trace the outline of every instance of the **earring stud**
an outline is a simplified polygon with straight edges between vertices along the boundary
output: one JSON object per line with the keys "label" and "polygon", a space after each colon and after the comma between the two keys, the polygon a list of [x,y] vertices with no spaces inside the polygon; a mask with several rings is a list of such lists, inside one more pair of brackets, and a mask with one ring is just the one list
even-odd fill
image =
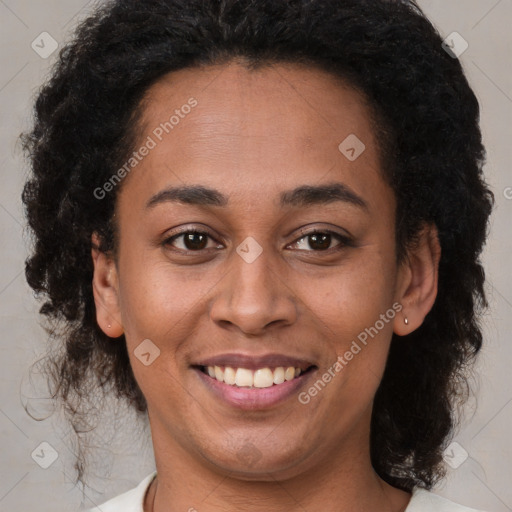
{"label": "earring stud", "polygon": [[406,317],[404,317],[404,322],[407,326],[409,322],[408,323],[408,318]]}
{"label": "earring stud", "polygon": [[[108,328],[111,328],[111,326],[112,325],[108,324]],[[407,322],[406,321],[406,323],[407,323]]]}

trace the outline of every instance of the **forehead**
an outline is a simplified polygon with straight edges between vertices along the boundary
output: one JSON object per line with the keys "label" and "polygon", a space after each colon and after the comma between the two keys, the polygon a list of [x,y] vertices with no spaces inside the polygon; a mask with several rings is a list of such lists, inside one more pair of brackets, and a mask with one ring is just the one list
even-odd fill
{"label": "forehead", "polygon": [[173,135],[185,139],[189,137],[203,137],[209,140],[217,134],[220,138],[225,135],[236,136],[272,138],[277,141],[297,142],[305,149],[324,140],[327,132],[336,139],[344,134],[339,133],[339,121],[343,120],[344,127],[361,132],[371,131],[369,124],[369,109],[362,94],[338,78],[319,70],[291,64],[274,64],[255,70],[250,70],[240,63],[232,62],[224,65],[185,69],[170,73],[162,78],[147,91],[144,100],[144,120],[147,129],[158,126],[162,121],[168,120],[175,109],[179,110],[189,98],[194,97],[198,104],[187,120],[190,130],[180,128],[173,131]]}
{"label": "forehead", "polygon": [[[141,104],[143,108],[141,145],[150,140],[152,148],[129,177],[141,192],[146,189],[154,193],[159,188],[174,184],[202,184],[224,189],[227,195],[242,197],[252,196],[269,197],[277,188],[286,189],[297,183],[313,183],[339,181],[349,182],[355,189],[366,190],[382,186],[378,150],[371,123],[370,110],[362,94],[328,73],[307,67],[288,64],[276,64],[251,71],[240,63],[232,62],[224,65],[189,68],[166,74],[148,90]],[[354,150],[361,155],[353,160]]]}

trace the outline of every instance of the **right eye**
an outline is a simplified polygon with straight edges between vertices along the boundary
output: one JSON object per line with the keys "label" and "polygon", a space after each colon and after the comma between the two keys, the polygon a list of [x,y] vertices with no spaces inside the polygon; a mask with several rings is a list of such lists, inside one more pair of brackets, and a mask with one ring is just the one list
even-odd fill
{"label": "right eye", "polygon": [[[166,247],[170,246],[174,250],[185,252],[199,252],[213,247],[207,247],[208,239],[214,240],[209,233],[196,230],[188,230],[171,236],[164,240],[163,245]],[[175,242],[182,239],[181,243],[182,247],[176,247]]]}

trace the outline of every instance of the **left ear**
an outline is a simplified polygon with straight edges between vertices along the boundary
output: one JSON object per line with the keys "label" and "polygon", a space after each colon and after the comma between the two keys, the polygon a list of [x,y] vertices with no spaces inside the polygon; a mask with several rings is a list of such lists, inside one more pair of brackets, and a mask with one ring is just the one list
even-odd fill
{"label": "left ear", "polygon": [[[437,295],[438,285],[438,270],[441,253],[437,227],[433,224],[426,224],[419,233],[417,243],[408,250],[405,260],[399,270],[399,276],[396,301],[402,305],[401,315],[396,316],[394,322],[394,332],[402,337],[415,330],[423,323],[424,319],[433,306]],[[407,317],[407,324],[404,322]]]}

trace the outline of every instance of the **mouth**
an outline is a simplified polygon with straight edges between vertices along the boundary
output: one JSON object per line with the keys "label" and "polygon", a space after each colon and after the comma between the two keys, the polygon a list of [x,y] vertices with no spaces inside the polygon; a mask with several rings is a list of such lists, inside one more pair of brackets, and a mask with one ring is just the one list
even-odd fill
{"label": "mouth", "polygon": [[300,388],[305,386],[319,367],[305,360],[276,355],[271,355],[259,357],[251,357],[238,354],[229,354],[205,360],[191,366],[208,392],[225,404],[242,410],[256,410],[267,409],[282,403],[286,400],[294,397]]}
{"label": "mouth", "polygon": [[304,369],[298,367],[290,366],[266,367],[253,370],[248,368],[225,366],[207,366],[201,365],[195,367],[203,373],[213,379],[226,385],[244,388],[257,388],[261,389],[281,385],[286,382],[293,380],[315,369],[316,365],[311,365]]}

